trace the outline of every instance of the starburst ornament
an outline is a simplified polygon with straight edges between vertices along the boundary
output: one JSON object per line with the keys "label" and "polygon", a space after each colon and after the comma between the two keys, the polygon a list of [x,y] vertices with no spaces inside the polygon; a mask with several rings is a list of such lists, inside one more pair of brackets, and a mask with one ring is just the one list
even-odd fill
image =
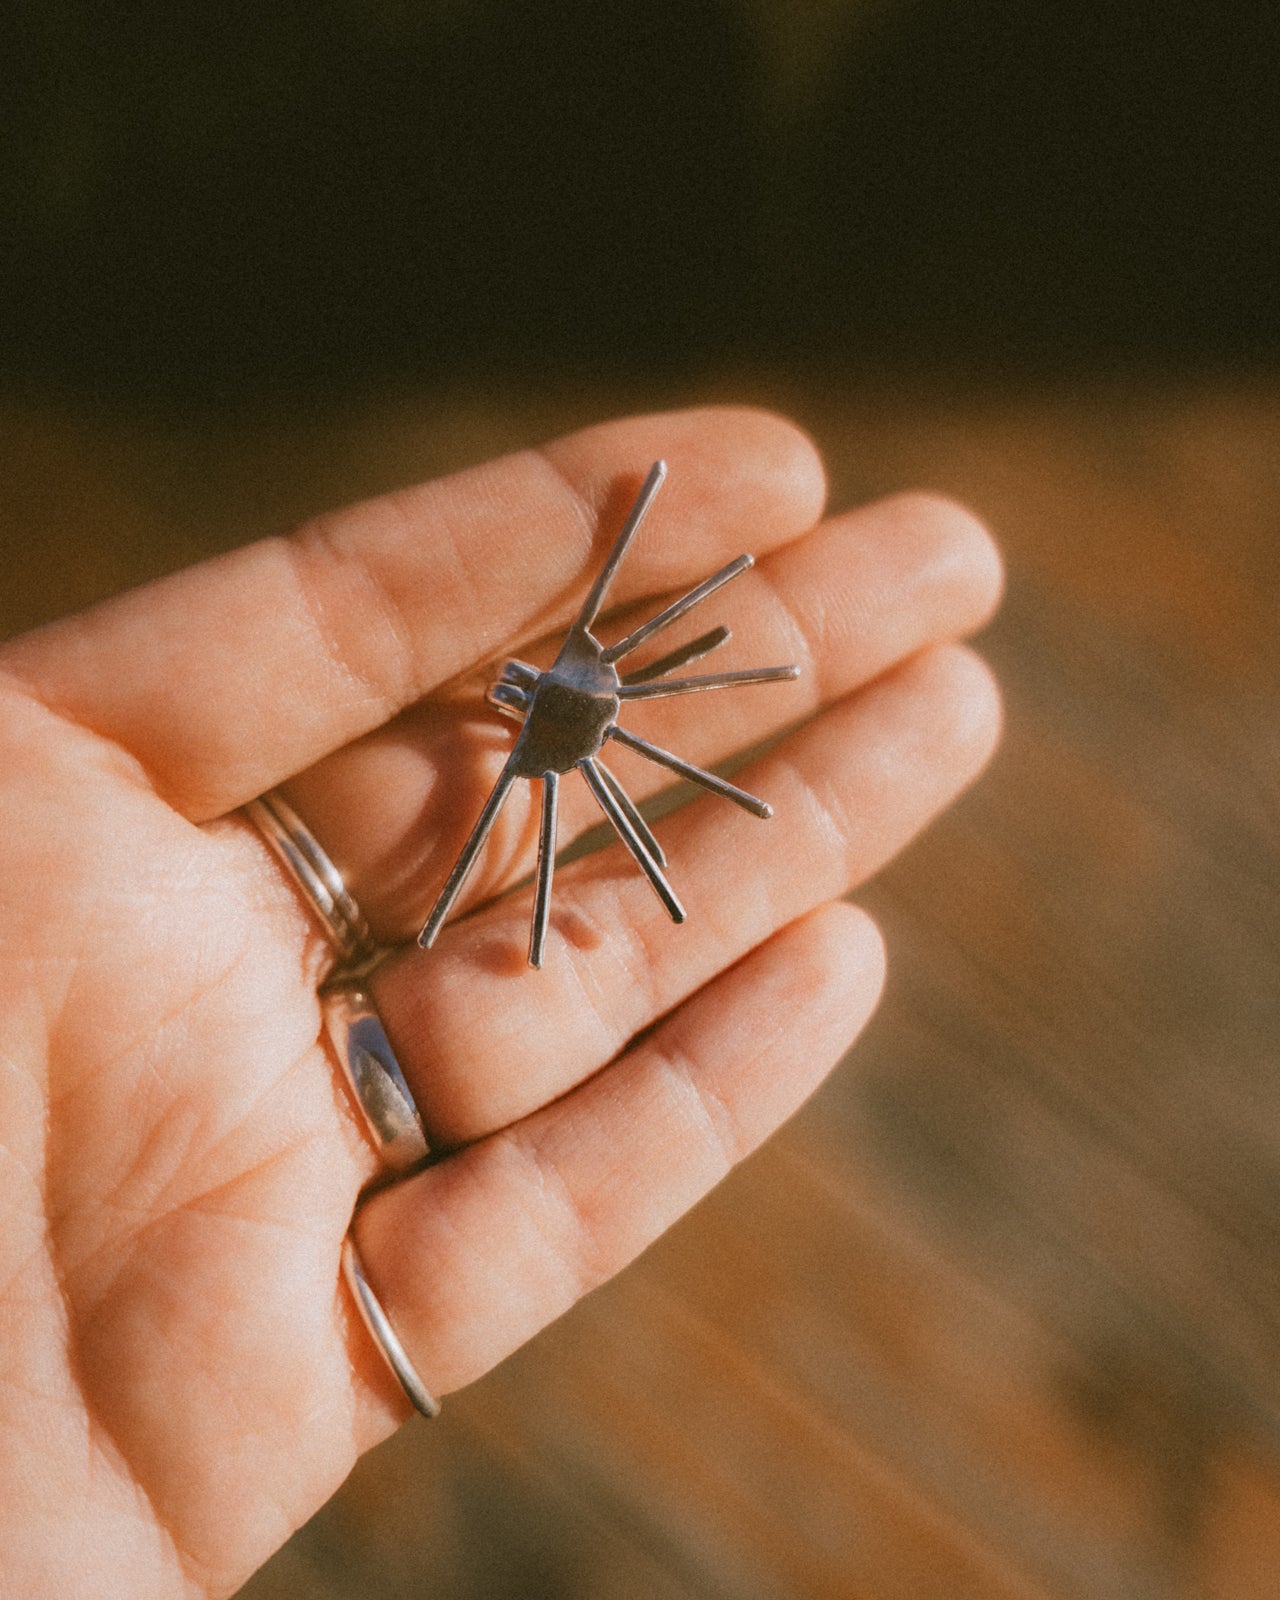
{"label": "starburst ornament", "polygon": [[555,853],[558,786],[560,775],[579,770],[607,818],[649,881],[674,922],[682,922],[686,914],[664,874],[666,856],[633,802],[599,756],[610,740],[762,817],[773,815],[769,804],[619,726],[616,719],[623,703],[748,684],[795,679],[800,669],[793,665],[678,678],[668,676],[711,652],[730,639],[729,629],[719,626],[642,668],[620,676],[615,665],[754,563],[750,554],[739,557],[612,646],[602,646],[592,631],[609,585],[666,476],[666,464],[659,459],[650,470],[607,559],[551,667],[544,672],[518,660],[508,661],[487,695],[492,706],[522,723],[521,731],[491,793],[420,934],[419,945],[432,945],[517,778],[541,781],[541,821],[529,963],[541,967],[547,931]]}

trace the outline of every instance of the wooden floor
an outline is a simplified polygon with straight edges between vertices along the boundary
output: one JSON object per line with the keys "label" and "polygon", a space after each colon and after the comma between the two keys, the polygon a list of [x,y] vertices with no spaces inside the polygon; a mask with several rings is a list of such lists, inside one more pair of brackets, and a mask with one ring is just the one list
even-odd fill
{"label": "wooden floor", "polygon": [[[799,1119],[630,1271],[493,1374],[363,1462],[345,1489],[242,1594],[252,1600],[1071,1600],[1270,1600],[1280,1589],[1280,381],[975,394],[756,377],[717,392],[766,400],[800,416],[828,453],[836,504],[920,482],[964,496],[998,531],[1010,560],[1009,602],[985,643],[1008,688],[1006,749],[980,788],[862,896],[887,930],[891,977],[883,1009],[855,1055]],[[210,424],[108,421],[64,408],[12,403],[1,412],[0,534],[7,572],[0,621],[6,630],[344,500],[663,396],[610,394],[535,402],[486,395],[358,408],[344,417]]]}

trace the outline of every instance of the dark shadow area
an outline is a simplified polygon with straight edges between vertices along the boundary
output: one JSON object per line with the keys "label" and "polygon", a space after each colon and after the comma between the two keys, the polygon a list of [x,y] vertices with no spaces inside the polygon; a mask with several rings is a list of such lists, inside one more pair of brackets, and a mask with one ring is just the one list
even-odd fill
{"label": "dark shadow area", "polygon": [[742,316],[734,302],[751,280],[750,172],[753,131],[746,40],[722,0],[605,7],[588,0],[410,8],[297,3],[172,6],[108,0],[9,14],[0,48],[8,99],[1,179],[5,366],[80,383],[208,394],[254,386],[340,385],[393,375],[430,381],[473,369],[529,372],[579,363],[612,372],[721,348]]}
{"label": "dark shadow area", "polygon": [[904,4],[881,6],[875,25],[858,30],[846,48],[836,100],[812,140],[813,340],[895,356],[1045,368],[1133,361],[1161,366],[1273,359],[1280,346],[1280,12],[1253,0],[1208,4],[1185,0],[975,0],[969,4]]}
{"label": "dark shadow area", "polygon": [[580,371],[598,378],[686,372],[725,362],[822,358],[1045,368],[1124,361],[1174,365],[1268,360],[1280,350],[1275,263],[1280,252],[1280,21],[1260,2],[1049,0],[855,4],[817,104],[788,121],[770,103],[771,60],[746,8],[727,0],[655,0],[629,5],[570,0],[409,6],[395,3],[159,6],[155,0],[27,0],[0,20],[0,358],[7,380],[205,401],[257,391],[346,391],[391,379],[423,384],[480,372],[529,379]]}

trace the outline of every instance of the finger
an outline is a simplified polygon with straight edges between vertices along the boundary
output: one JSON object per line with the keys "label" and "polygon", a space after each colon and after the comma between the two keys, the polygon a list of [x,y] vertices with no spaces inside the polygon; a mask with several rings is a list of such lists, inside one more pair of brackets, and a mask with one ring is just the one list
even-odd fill
{"label": "finger", "polygon": [[764,550],[799,534],[820,515],[824,481],[813,447],[788,423],[755,411],[716,409],[610,422],[549,445],[320,518],[286,538],[270,539],[166,578],[0,648],[0,668],[27,682],[44,701],[127,749],[162,793],[195,821],[223,814],[389,718],[446,679],[571,615],[611,540],[642,477],[656,456],[668,459],[670,480],[617,580],[615,601],[701,576],[745,537]]}
{"label": "finger", "polygon": [[[934,642],[961,636],[985,623],[1000,596],[1002,567],[989,534],[967,511],[935,496],[900,496],[833,519],[812,534],[777,550],[715,597],[714,613],[691,624],[693,634],[712,620],[730,625],[734,637],[718,656],[731,666],[796,662],[803,668],[797,682],[626,707],[620,720],[632,731],[704,767],[764,739]],[[464,705],[427,702],[302,774],[287,787],[290,799],[338,861],[377,934],[388,941],[415,937],[491,788],[514,735],[509,724],[475,701]],[[537,798],[521,783],[511,794],[501,822],[477,863],[458,907],[480,903],[533,868]],[[561,845],[600,819],[583,786],[573,781],[561,785]],[[621,756],[629,791],[641,799],[673,781],[659,768]],[[613,766],[617,752],[607,746],[604,759]],[[621,637],[628,625],[620,620],[611,632]],[[658,599],[640,609],[646,614],[662,605]]]}
{"label": "finger", "polygon": [[883,950],[870,919],[850,906],[832,904],[788,928],[698,993],[642,1043],[566,1098],[372,1199],[358,1216],[354,1233],[369,1278],[429,1389],[445,1394],[479,1376],[637,1255],[798,1107],[842,1054],[874,1008],[883,979]]}
{"label": "finger", "polygon": [[434,1146],[444,1149],[485,1135],[566,1092],[725,967],[809,909],[849,890],[875,871],[974,776],[991,753],[999,723],[998,699],[988,670],[965,649],[949,645],[921,656],[807,724],[741,775],[743,783],[775,804],[775,819],[765,823],[711,796],[663,820],[668,871],[689,918],[675,929],[628,854],[618,845],[559,869],[542,969],[533,974],[525,963],[533,890],[516,892],[447,927],[433,951],[411,949],[389,960],[373,979],[376,1001]]}

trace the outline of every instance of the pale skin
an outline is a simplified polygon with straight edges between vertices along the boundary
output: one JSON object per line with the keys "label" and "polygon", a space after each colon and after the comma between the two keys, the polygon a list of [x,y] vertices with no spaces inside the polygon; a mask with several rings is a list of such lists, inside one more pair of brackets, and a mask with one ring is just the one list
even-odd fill
{"label": "pale skin", "polygon": [[[622,421],[341,512],[0,646],[0,1591],[17,1595],[227,1596],[332,1494],[360,1455],[404,1421],[408,1408],[354,1314],[339,1274],[339,1247],[378,1161],[322,1042],[316,989],[328,956],[314,919],[237,807],[275,784],[283,788],[342,868],[381,939],[404,944],[377,975],[373,991],[440,1160],[364,1205],[355,1227],[366,1270],[430,1389],[444,1396],[480,1375],[630,1260],[806,1099],[863,1025],[882,986],[882,948],[869,919],[844,900],[980,771],[998,735],[998,701],[988,672],[958,640],[985,622],[999,597],[1000,565],[988,536],[964,510],[926,496],[903,497],[823,520],[823,472],[810,444],[785,421],[723,408]],[[575,611],[645,469],[663,455],[671,477],[611,596],[634,620],[748,548],[758,562],[692,622],[733,626],[725,667],[798,661],[799,681],[631,707],[632,729],[704,766],[780,734],[736,779],[775,808],[767,823],[707,795],[656,825],[689,920],[675,929],[620,845],[559,869],[544,970],[526,967],[537,794],[520,784],[434,950],[411,943],[515,735],[479,701],[485,666],[513,652],[532,660]],[[584,785],[562,785],[561,843],[599,819]],[[662,785],[661,772],[620,754],[617,771],[637,797]]]}

